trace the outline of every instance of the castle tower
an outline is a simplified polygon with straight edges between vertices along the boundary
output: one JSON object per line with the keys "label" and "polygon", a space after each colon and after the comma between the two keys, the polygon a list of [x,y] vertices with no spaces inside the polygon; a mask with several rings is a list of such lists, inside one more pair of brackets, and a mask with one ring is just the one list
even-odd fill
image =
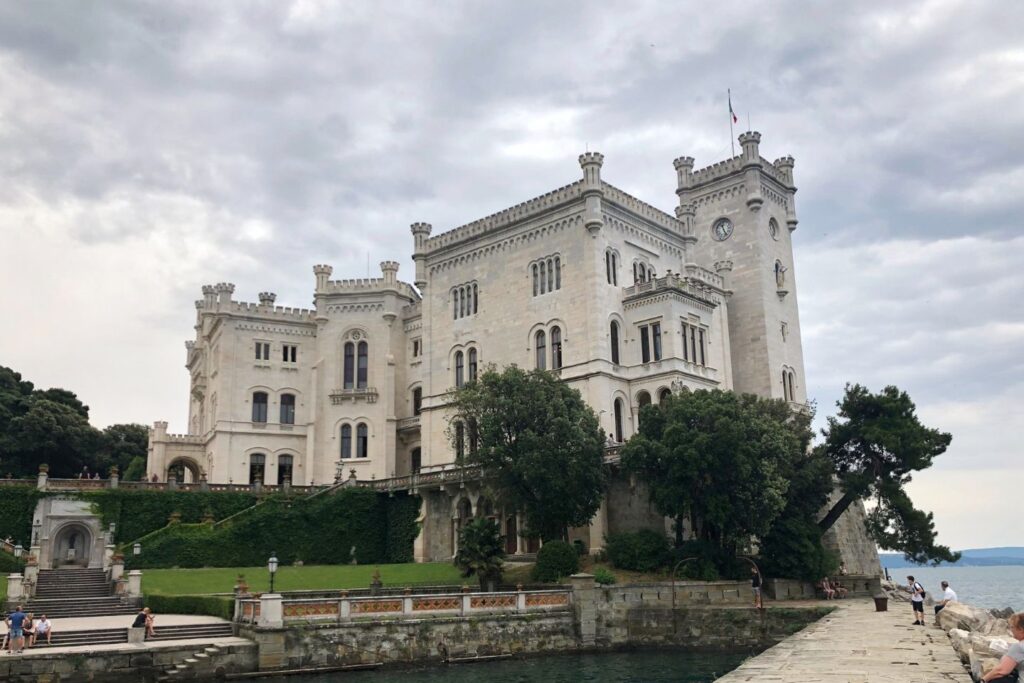
{"label": "castle tower", "polygon": [[414,284],[422,293],[427,284],[425,261],[426,243],[432,231],[432,227],[429,223],[418,222],[411,225],[411,232],[414,237],[414,250],[413,259],[415,263],[415,275]]}
{"label": "castle tower", "polygon": [[604,224],[601,202],[603,194],[601,180],[600,171],[604,158],[602,154],[595,152],[587,152],[579,156],[579,162],[583,172],[583,195],[585,203],[585,213],[584,222],[585,226],[592,236],[597,236]]}
{"label": "castle tower", "polygon": [[784,157],[773,164],[759,155],[760,133],[749,131],[739,136],[741,155],[694,172],[692,159],[684,156],[676,160],[678,203],[677,216],[685,223],[691,219],[696,242],[692,250],[698,262],[705,264],[730,264],[727,281],[731,291],[729,324],[734,390],[803,404],[807,401],[791,238],[796,226],[792,157]]}

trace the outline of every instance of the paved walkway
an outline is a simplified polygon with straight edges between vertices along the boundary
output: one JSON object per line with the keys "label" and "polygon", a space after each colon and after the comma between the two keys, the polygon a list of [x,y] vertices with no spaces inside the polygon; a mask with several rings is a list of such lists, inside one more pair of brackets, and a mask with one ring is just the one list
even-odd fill
{"label": "paved walkway", "polygon": [[[130,627],[135,618],[134,614],[104,616],[51,619],[54,631],[77,631],[98,630]],[[155,619],[155,627],[158,631],[160,626],[194,625],[218,623],[227,623],[222,619],[213,616],[199,615],[156,614]],[[7,631],[7,626],[0,621],[0,639]]]}
{"label": "paved walkway", "polygon": [[836,611],[758,656],[748,660],[736,670],[717,680],[721,683],[757,682],[762,683],[970,683],[971,679],[956,655],[944,631],[934,626],[914,626],[909,604],[890,601],[890,612],[875,613],[873,601],[854,599],[835,601]]}

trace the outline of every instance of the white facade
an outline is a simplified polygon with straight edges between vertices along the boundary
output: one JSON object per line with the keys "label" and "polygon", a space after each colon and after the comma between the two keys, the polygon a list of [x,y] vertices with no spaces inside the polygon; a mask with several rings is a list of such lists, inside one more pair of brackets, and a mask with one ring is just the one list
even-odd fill
{"label": "white facade", "polygon": [[[164,482],[171,467],[186,466],[186,480],[204,474],[210,483],[278,483],[288,476],[295,485],[326,484],[355,470],[358,480],[381,479],[451,465],[456,457],[447,435],[446,397],[461,370],[464,381],[485,365],[535,367],[540,360],[578,390],[599,415],[605,431],[625,440],[634,432],[639,405],[685,387],[735,389],[802,403],[806,401],[791,238],[796,225],[791,157],[770,162],[760,156],[758,133],[745,133],[741,155],[695,172],[691,158],[676,159],[678,207],[671,216],[601,180],[603,156],[594,152],[580,156],[581,180],[496,214],[431,237],[431,225],[413,223],[415,286],[397,280],[397,262],[383,262],[381,278],[334,281],[329,266],[315,265],[314,310],[275,307],[273,294],[260,294],[258,303],[235,302],[230,283],[204,287],[186,363],[191,376],[189,434],[168,436],[166,423],[157,422],[151,434],[148,474]],[[365,348],[365,375],[360,374],[360,348]],[[346,348],[351,349],[351,374],[346,374]],[[416,410],[415,391],[421,392],[421,413]],[[613,325],[619,346],[613,351]]]}

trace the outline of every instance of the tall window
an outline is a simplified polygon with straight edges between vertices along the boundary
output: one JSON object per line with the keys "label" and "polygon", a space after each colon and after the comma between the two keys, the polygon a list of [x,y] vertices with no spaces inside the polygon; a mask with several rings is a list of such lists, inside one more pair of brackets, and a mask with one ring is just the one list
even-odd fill
{"label": "tall window", "polygon": [[464,383],[464,355],[462,351],[457,351],[455,355],[455,384],[456,388],[461,388]]}
{"label": "tall window", "polygon": [[683,359],[702,366],[706,365],[706,357],[707,335],[706,331],[702,328],[696,325],[690,324],[684,322],[682,326],[682,349]]}
{"label": "tall window", "polygon": [[551,328],[551,337],[552,360],[551,365],[552,369],[556,370],[562,368],[562,345],[561,332],[559,327],[556,326]]}
{"label": "tall window", "polygon": [[704,366],[706,365],[705,352],[705,331],[702,329],[698,329],[698,348],[700,361],[700,365]]}
{"label": "tall window", "polygon": [[264,479],[266,458],[264,454],[256,453],[250,455],[249,483],[254,484],[258,482],[263,483]]}
{"label": "tall window", "polygon": [[410,458],[410,471],[413,473],[417,473],[421,468],[421,448],[416,448],[411,451]]}
{"label": "tall window", "polygon": [[368,366],[368,343],[362,340],[358,345],[357,385],[357,388],[367,388]]}
{"label": "tall window", "polygon": [[356,430],[356,458],[366,458],[368,454],[368,429],[366,423],[358,423]]}
{"label": "tall window", "polygon": [[268,396],[266,392],[254,392],[252,398],[252,422],[259,423],[266,423],[268,412]]}
{"label": "tall window", "polygon": [[540,293],[543,294],[547,291],[546,285],[547,281],[547,268],[546,261],[542,261],[540,265]]}
{"label": "tall window", "polygon": [[538,296],[539,292],[539,265],[536,263],[532,265],[533,287],[533,296]]}
{"label": "tall window", "polygon": [[291,344],[282,344],[282,360],[286,363],[293,363],[297,362],[297,345]]}
{"label": "tall window", "polygon": [[649,330],[647,324],[639,327],[641,346],[642,363],[647,363],[651,361]]}
{"label": "tall window", "polygon": [[473,304],[472,309],[472,313],[475,315],[478,311],[478,294],[477,285],[473,283],[472,288],[472,300]]}
{"label": "tall window", "polygon": [[352,456],[352,429],[351,425],[346,424],[341,426],[341,459],[350,459]]}
{"label": "tall window", "polygon": [[561,286],[561,276],[560,257],[556,256],[554,259],[555,281],[554,290],[560,290]]}
{"label": "tall window", "polygon": [[536,358],[536,368],[542,370],[546,370],[546,337],[545,332],[542,330],[537,332],[535,336]]}
{"label": "tall window", "polygon": [[355,355],[355,344],[352,342],[347,342],[344,347],[344,389],[352,389],[354,385]]}
{"label": "tall window", "polygon": [[653,358],[656,362],[662,359],[661,332],[660,323],[652,323],[651,328],[652,346]]}
{"label": "tall window", "polygon": [[615,437],[616,441],[620,443],[623,442],[623,407],[621,399],[615,399],[614,404],[614,417]]}
{"label": "tall window", "polygon": [[421,339],[414,339],[412,342],[412,357],[417,358],[421,356],[421,350],[422,344]]}
{"label": "tall window", "polygon": [[612,364],[619,364],[619,327],[617,321],[612,321],[610,324],[610,335],[611,357]]}
{"label": "tall window", "polygon": [[422,387],[416,387],[413,391],[412,395],[413,407],[413,415],[420,415],[422,412]]}
{"label": "tall window", "polygon": [[463,423],[460,421],[455,424],[456,455],[459,460],[464,456],[465,450],[465,431]]}
{"label": "tall window", "polygon": [[278,472],[277,483],[279,487],[283,487],[286,481],[290,484],[292,480],[293,457],[289,455],[282,455],[278,457]]}
{"label": "tall window", "polygon": [[472,283],[459,286],[452,289],[453,314],[453,319],[458,319],[469,315],[473,315],[477,314],[479,306],[479,296],[477,284]]}
{"label": "tall window", "polygon": [[255,360],[270,360],[270,342],[261,342],[257,341],[255,344]]}
{"label": "tall window", "polygon": [[291,394],[282,394],[280,400],[280,424],[291,425],[295,423],[295,395]]}
{"label": "tall window", "polygon": [[477,379],[477,352],[476,348],[470,348],[468,352],[468,378],[471,383]]}
{"label": "tall window", "polygon": [[533,296],[537,296],[556,291],[561,289],[562,276],[561,267],[561,261],[559,256],[552,256],[540,260],[536,263],[531,264],[531,269],[533,289]]}

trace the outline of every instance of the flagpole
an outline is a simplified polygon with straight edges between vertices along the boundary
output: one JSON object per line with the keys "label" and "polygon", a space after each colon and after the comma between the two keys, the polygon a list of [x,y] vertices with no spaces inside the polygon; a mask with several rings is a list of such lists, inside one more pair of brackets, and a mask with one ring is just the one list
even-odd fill
{"label": "flagpole", "polygon": [[731,146],[732,156],[735,157],[735,138],[733,130],[733,120],[734,116],[731,107],[731,89],[727,90],[730,111],[729,112],[730,134],[730,140]]}

